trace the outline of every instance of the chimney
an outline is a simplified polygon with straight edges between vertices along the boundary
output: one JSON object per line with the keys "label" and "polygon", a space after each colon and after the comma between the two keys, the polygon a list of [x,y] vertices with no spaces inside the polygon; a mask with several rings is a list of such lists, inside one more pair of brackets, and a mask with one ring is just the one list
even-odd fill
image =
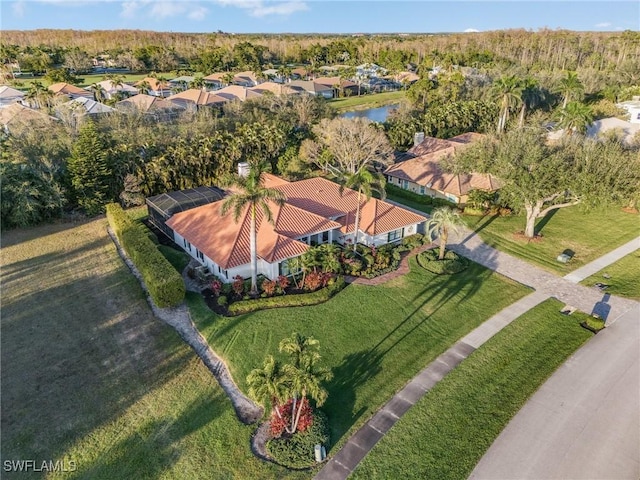
{"label": "chimney", "polygon": [[242,177],[247,177],[249,173],[250,169],[249,163],[247,162],[239,162],[238,165],[238,175]]}
{"label": "chimney", "polygon": [[416,146],[423,142],[425,137],[425,133],[423,132],[416,132],[414,135],[414,146]]}

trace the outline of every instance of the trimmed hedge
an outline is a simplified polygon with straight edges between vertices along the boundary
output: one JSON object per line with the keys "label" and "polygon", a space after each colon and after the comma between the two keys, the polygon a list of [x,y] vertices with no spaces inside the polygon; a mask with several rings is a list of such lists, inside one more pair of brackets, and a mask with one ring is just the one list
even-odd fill
{"label": "trimmed hedge", "polygon": [[469,261],[465,258],[458,255],[452,251],[446,251],[443,261],[438,259],[439,249],[431,249],[420,253],[417,257],[418,264],[423,268],[432,273],[440,275],[444,274],[446,275],[458,273],[466,269],[469,265]]}
{"label": "trimmed hedge", "polygon": [[299,469],[309,467],[316,464],[314,447],[318,444],[326,446],[329,444],[330,436],[327,416],[321,411],[315,410],[313,424],[304,432],[298,432],[288,438],[280,438],[267,441],[267,451],[274,459],[278,463],[289,468]]}
{"label": "trimmed hedge", "polygon": [[239,301],[229,305],[228,310],[230,315],[238,315],[264,309],[271,308],[307,306],[322,303],[328,300],[346,286],[346,282],[342,276],[338,276],[334,282],[326,287],[311,293],[288,295]]}
{"label": "trimmed hedge", "polygon": [[144,228],[132,220],[124,210],[117,204],[111,203],[106,206],[107,218],[112,229],[122,247],[140,272],[154,302],[161,308],[174,307],[183,302],[185,295],[185,286],[182,277],[162,254],[146,233]]}

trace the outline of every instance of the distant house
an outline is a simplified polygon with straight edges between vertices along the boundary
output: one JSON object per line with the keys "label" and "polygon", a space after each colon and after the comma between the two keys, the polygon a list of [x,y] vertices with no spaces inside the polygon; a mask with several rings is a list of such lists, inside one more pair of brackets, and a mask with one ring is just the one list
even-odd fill
{"label": "distant house", "polygon": [[374,63],[365,63],[356,67],[356,76],[363,78],[379,77],[387,74],[387,70]]}
{"label": "distant house", "polygon": [[55,96],[60,96],[64,95],[71,99],[80,98],[84,98],[93,99],[93,94],[89,91],[68,83],[61,82],[50,85],[48,88]]}
{"label": "distant house", "polygon": [[185,106],[159,97],[143,94],[139,94],[121,101],[114,104],[114,108],[121,112],[126,114],[139,113],[149,118],[160,121],[176,118],[179,114],[185,110]]}
{"label": "distant house", "polygon": [[636,124],[640,124],[640,96],[634,96],[632,100],[618,103],[617,106],[627,111],[629,115],[629,122]]}
{"label": "distant house", "polygon": [[243,86],[235,85],[231,85],[215,91],[215,95],[224,98],[228,101],[238,100],[243,101],[254,98],[258,98],[263,95],[257,90],[250,89]]}
{"label": "distant house", "polygon": [[348,95],[357,95],[359,91],[359,86],[355,83],[349,80],[340,78],[341,77],[337,76],[332,77],[319,77],[312,81],[318,84],[331,88],[334,92],[334,98],[341,94]]}
{"label": "distant house", "polygon": [[220,96],[216,93],[204,91],[200,89],[189,89],[182,92],[169,96],[166,100],[176,104],[185,108],[194,107],[220,107],[225,103],[229,101],[227,98]]}
{"label": "distant house", "polygon": [[65,110],[63,109],[71,110],[79,115],[89,115],[93,116],[112,113],[116,111],[115,109],[89,98],[83,97],[78,97],[80,98],[73,99],[68,102],[63,103],[57,106],[57,110]]}
{"label": "distant house", "polygon": [[171,90],[178,89],[184,90],[188,89],[190,84],[195,80],[196,76],[181,76],[173,79],[169,80]]}
{"label": "distant house", "polygon": [[255,73],[251,71],[245,71],[234,74],[233,84],[246,87],[253,87],[259,84],[260,82]]}
{"label": "distant house", "polygon": [[7,134],[15,126],[26,126],[30,127],[37,126],[46,126],[49,122],[59,120],[56,118],[48,115],[40,110],[37,110],[30,108],[18,103],[14,103],[1,109],[0,110],[0,123]]}
{"label": "distant house", "polygon": [[299,67],[292,70],[291,71],[291,78],[294,79],[298,80],[302,79],[306,80],[310,77],[310,73],[309,72],[306,68],[302,67]]}
{"label": "distant house", "polygon": [[0,86],[0,108],[2,108],[15,103],[20,103],[24,99],[25,95],[24,93],[18,90],[8,86]]}
{"label": "distant house", "polygon": [[277,96],[286,95],[297,94],[301,93],[295,89],[290,87],[289,84],[284,84],[272,82],[268,81],[269,82],[264,82],[254,87],[251,87],[250,90],[261,94],[270,93]]}
{"label": "distant house", "polygon": [[[97,85],[103,89],[106,98],[109,99],[113,98],[117,94],[121,94],[125,96],[132,96],[138,94],[138,89],[130,85],[126,84],[122,84],[116,85],[110,80],[105,80],[97,83]],[[90,98],[93,98],[92,92],[88,91]],[[88,90],[92,87],[87,87],[87,91]]]}
{"label": "distant house", "polygon": [[[148,85],[147,94],[152,96],[159,97],[166,97],[171,95],[171,91],[172,85],[169,81],[160,81],[156,78],[151,77],[147,77],[139,81],[134,84],[138,88],[145,83]],[[136,94],[138,93],[138,89],[136,89]]]}
{"label": "distant house", "polygon": [[221,88],[226,85],[226,76],[229,72],[219,72],[215,73],[202,77],[205,84],[209,89],[216,90]]}
{"label": "distant house", "polygon": [[598,138],[609,133],[617,132],[624,143],[630,143],[634,137],[640,133],[640,121],[635,123],[626,121],[613,117],[597,120],[587,127],[586,137]]}
{"label": "distant house", "polygon": [[470,191],[475,189],[489,191],[495,191],[500,187],[497,179],[489,174],[469,173],[459,174],[447,173],[441,168],[440,161],[462,149],[483,136],[475,133],[466,133],[446,140],[428,137],[412,148],[394,164],[388,167],[384,173],[389,183],[398,187],[418,194],[447,200],[457,205],[465,205]]}
{"label": "distant house", "polygon": [[294,80],[287,84],[291,89],[296,91],[300,93],[305,93],[316,96],[320,96],[328,99],[333,98],[334,92],[333,88],[312,81],[298,80]]}
{"label": "distant house", "polygon": [[[265,220],[262,210],[258,209],[257,220],[257,238],[258,272],[271,279],[290,273],[289,263],[290,259],[300,256],[312,245],[335,242],[345,245],[355,241],[369,245],[379,245],[400,241],[403,237],[417,233],[427,218],[378,199],[361,199],[361,212],[358,233],[354,234],[354,227],[358,193],[347,188],[341,191],[339,185],[323,178],[315,178],[293,182],[288,182],[273,175],[265,174],[265,185],[279,190],[287,196],[284,206],[270,204],[274,225]],[[243,210],[237,222],[232,214],[221,215],[222,200],[175,213],[164,224],[171,232],[170,237],[211,272],[226,282],[230,282],[237,275],[247,278],[251,275],[249,242],[250,218],[248,207]]]}

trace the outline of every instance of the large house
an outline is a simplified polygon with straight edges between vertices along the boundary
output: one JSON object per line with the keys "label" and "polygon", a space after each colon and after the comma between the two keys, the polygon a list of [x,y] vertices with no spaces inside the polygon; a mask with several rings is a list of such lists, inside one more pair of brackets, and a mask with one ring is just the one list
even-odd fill
{"label": "large house", "polygon": [[26,95],[22,92],[9,86],[2,85],[4,86],[0,86],[0,108],[16,103],[21,103],[25,96]]}
{"label": "large house", "polygon": [[427,137],[415,145],[395,163],[387,168],[384,173],[389,183],[396,186],[418,194],[447,200],[458,205],[466,204],[470,191],[475,189],[489,191],[495,191],[500,187],[496,178],[488,174],[472,173],[457,174],[444,172],[440,164],[442,160],[452,155],[483,136],[476,133],[466,133],[446,140],[437,138]]}
{"label": "large house", "polygon": [[[426,217],[377,199],[361,198],[357,237],[354,232],[358,193],[347,188],[341,192],[338,184],[322,178],[314,178],[293,182],[289,182],[273,175],[264,174],[265,186],[279,190],[287,196],[283,207],[271,202],[270,208],[274,223],[267,222],[262,211],[258,209],[256,219],[257,233],[258,272],[273,280],[279,275],[289,275],[289,260],[301,255],[312,245],[335,242],[344,245],[352,244],[355,240],[366,245],[381,245],[398,241],[421,230]],[[172,214],[153,212],[155,197],[147,200],[151,218],[169,218],[157,225],[182,248],[211,272],[229,283],[237,275],[247,278],[251,275],[250,258],[250,216],[248,207],[244,209],[236,222],[232,213],[222,216],[221,209],[224,200],[215,200],[209,203]]]}

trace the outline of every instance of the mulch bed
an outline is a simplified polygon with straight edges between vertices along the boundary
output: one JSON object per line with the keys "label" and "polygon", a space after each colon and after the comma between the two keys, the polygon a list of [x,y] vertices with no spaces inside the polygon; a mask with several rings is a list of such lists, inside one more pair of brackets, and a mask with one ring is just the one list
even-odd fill
{"label": "mulch bed", "polygon": [[525,241],[528,243],[537,243],[541,242],[545,239],[544,238],[542,234],[537,234],[532,238],[526,236],[523,231],[518,231],[513,234],[513,236],[516,240],[521,241]]}

